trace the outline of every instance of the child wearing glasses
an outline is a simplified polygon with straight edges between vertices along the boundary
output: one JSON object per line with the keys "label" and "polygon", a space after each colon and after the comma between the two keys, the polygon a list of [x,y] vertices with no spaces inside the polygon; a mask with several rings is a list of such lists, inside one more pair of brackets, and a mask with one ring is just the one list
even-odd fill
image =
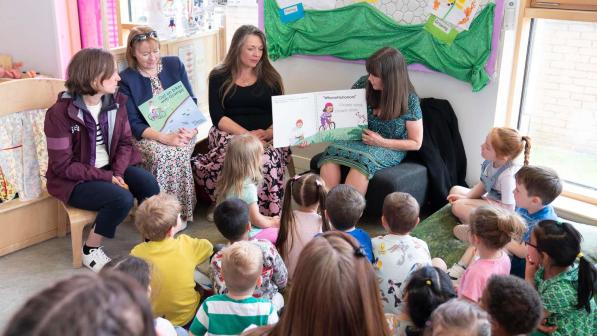
{"label": "child wearing glasses", "polygon": [[514,191],[514,197],[516,204],[516,211],[526,222],[527,228],[522,238],[522,242],[514,240],[506,245],[506,248],[512,256],[511,260],[512,264],[510,274],[524,278],[525,264],[525,260],[527,253],[527,247],[522,243],[530,239],[530,234],[537,223],[543,220],[557,220],[557,216],[551,203],[559,196],[562,191],[562,183],[557,173],[550,168],[534,166],[523,166],[515,175],[516,183],[516,187]]}
{"label": "child wearing glasses", "polygon": [[528,245],[528,250],[525,274],[525,280],[535,286],[542,300],[546,318],[542,321],[538,329],[542,332],[553,336],[566,335],[586,336],[597,335],[597,304],[592,299],[597,289],[597,271],[591,263],[581,254],[581,244],[582,236],[571,224],[550,220],[545,220],[538,223],[533,230]]}

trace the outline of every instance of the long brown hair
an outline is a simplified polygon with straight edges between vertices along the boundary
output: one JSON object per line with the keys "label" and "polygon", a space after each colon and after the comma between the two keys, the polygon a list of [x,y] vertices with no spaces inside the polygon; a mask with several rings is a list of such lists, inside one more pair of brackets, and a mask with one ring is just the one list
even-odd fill
{"label": "long brown hair", "polygon": [[325,183],[319,175],[310,173],[309,174],[298,176],[288,179],[285,188],[280,226],[277,240],[275,245],[284,261],[287,261],[288,253],[292,250],[292,246],[296,239],[289,239],[289,237],[296,237],[296,220],[292,208],[292,200],[300,206],[307,207],[319,203],[318,211],[322,219],[322,232],[330,231],[330,227],[325,215],[325,202],[327,191]]}
{"label": "long brown hair", "polygon": [[344,232],[336,231],[329,231],[313,239],[306,245],[299,258],[294,277],[293,287],[283,315],[278,323],[274,326],[260,328],[248,333],[248,335],[319,336],[335,335],[352,336],[385,336],[390,334],[383,312],[378,285],[372,266],[356,240]]}
{"label": "long brown hair", "polygon": [[514,238],[519,239],[522,235],[526,227],[522,218],[514,212],[498,207],[487,205],[483,205],[474,210],[470,216],[470,224],[471,233],[479,237],[484,245],[489,248],[497,250],[502,248]]}
{"label": "long brown hair", "polygon": [[229,74],[225,80],[219,92],[222,106],[224,105],[224,101],[228,96],[233,94],[236,87],[235,82],[240,74],[240,69],[242,64],[240,55],[243,47],[249,35],[253,35],[259,37],[263,45],[263,53],[261,58],[254,70],[256,76],[258,80],[262,80],[273,90],[283,93],[284,90],[281,76],[275,69],[270,62],[268,57],[266,39],[265,34],[258,28],[252,25],[243,25],[236,30],[232,38],[229,50],[225,57],[224,62],[212,70],[209,77],[225,75]]}
{"label": "long brown hair", "polygon": [[406,61],[401,53],[394,48],[389,47],[385,47],[380,49],[372,55],[366,61],[366,69],[368,73],[380,78],[383,85],[383,90],[374,90],[370,82],[367,80],[366,91],[366,97],[368,105],[375,109],[380,108],[380,119],[385,120],[395,119],[408,112],[408,108],[409,94],[415,91],[408,74]]}
{"label": "long brown hair", "polygon": [[261,162],[263,154],[263,147],[260,140],[255,136],[249,133],[233,136],[233,138],[228,146],[221,173],[217,182],[216,192],[217,204],[225,199],[227,194],[231,194],[237,197],[241,195],[243,184],[247,178],[258,186],[262,179],[261,168]]}
{"label": "long brown hair", "polygon": [[531,145],[531,141],[530,137],[520,135],[516,129],[505,127],[494,127],[490,132],[490,138],[491,144],[496,153],[501,156],[506,156],[511,160],[512,160],[519,156],[524,151],[524,164],[525,166],[529,164],[529,160]]}

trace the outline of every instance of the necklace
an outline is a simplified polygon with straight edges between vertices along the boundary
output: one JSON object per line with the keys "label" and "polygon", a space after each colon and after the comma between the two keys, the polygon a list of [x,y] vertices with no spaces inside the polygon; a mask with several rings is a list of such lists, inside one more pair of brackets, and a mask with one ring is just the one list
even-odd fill
{"label": "necklace", "polygon": [[143,75],[147,77],[156,77],[157,75],[157,68],[151,70],[151,73],[147,71],[140,68],[138,68],[139,72]]}
{"label": "necklace", "polygon": [[239,78],[236,80],[236,84],[243,87],[253,85],[257,80],[256,76],[255,78]]}

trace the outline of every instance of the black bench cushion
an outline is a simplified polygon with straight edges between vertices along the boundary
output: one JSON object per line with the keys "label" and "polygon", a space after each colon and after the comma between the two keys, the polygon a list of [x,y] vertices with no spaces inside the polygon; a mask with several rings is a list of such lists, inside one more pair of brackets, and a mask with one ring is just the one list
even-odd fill
{"label": "black bench cushion", "polygon": [[[381,215],[384,198],[389,194],[397,191],[409,193],[416,199],[421,206],[425,203],[427,194],[428,182],[427,171],[426,167],[416,162],[409,160],[408,157],[403,162],[396,166],[383,169],[377,172],[370,181],[366,196],[367,206],[365,211],[368,215],[377,216]],[[319,172],[317,164],[321,155],[321,153],[314,156],[310,162],[310,167],[312,171]],[[349,171],[349,167],[341,166],[342,176],[342,180],[344,180]]]}

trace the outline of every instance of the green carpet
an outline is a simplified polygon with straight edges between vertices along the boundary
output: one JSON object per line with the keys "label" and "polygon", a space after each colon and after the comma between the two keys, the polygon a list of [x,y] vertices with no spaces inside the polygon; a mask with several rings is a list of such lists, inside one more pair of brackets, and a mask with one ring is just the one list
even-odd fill
{"label": "green carpet", "polygon": [[[452,233],[452,229],[458,222],[456,218],[451,214],[451,205],[447,205],[442,208],[424,220],[413,230],[412,235],[423,240],[428,244],[432,257],[439,257],[445,260],[448,267],[458,261],[466,248],[466,245],[455,238]],[[583,252],[593,263],[597,262],[597,227],[578,223],[570,222],[583,235],[583,240],[581,248]]]}

